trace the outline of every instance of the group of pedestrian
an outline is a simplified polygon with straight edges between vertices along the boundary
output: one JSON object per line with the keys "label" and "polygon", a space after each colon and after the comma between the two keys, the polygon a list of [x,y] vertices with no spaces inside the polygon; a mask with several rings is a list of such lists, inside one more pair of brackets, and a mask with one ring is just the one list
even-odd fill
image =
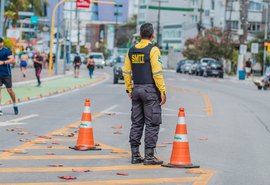
{"label": "group of pedestrian", "polygon": [[[74,66],[74,77],[77,78],[79,77],[79,73],[81,64],[82,64],[81,57],[80,58],[79,54],[78,52],[74,58],[73,64]],[[87,60],[86,66],[88,70],[89,74],[89,76],[92,80],[93,76],[93,75],[95,67],[95,62],[93,56],[90,55],[90,56]]]}

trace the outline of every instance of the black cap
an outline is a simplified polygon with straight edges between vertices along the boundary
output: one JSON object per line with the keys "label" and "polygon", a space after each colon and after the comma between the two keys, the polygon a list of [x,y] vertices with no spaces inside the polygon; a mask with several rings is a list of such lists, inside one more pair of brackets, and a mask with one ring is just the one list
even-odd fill
{"label": "black cap", "polygon": [[3,41],[3,38],[1,36],[0,38],[0,43],[4,42]]}

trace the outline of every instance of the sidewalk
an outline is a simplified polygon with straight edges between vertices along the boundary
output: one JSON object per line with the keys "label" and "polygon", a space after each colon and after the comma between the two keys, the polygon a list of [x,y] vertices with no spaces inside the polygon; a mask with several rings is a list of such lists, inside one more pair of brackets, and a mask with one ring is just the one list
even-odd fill
{"label": "sidewalk", "polygon": [[[29,68],[27,72],[26,78],[23,78],[19,68],[14,68],[12,72],[13,76],[13,90],[15,91],[17,100],[19,102],[29,101],[30,100],[49,96],[61,93],[75,89],[80,88],[105,79],[105,76],[101,73],[96,72],[94,78],[90,79],[88,75],[88,71],[84,69],[80,69],[80,78],[73,78],[73,71],[67,71],[65,75],[54,75],[50,77],[48,74],[48,70],[43,70],[41,74],[41,83],[42,81],[41,87],[36,87],[37,81],[35,75],[34,68]],[[7,105],[12,103],[8,94],[4,88],[2,90],[2,105]]]}

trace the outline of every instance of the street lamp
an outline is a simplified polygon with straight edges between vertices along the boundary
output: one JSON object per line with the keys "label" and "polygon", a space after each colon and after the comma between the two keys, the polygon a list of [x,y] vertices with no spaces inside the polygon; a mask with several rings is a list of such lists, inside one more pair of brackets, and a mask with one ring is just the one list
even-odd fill
{"label": "street lamp", "polygon": [[158,4],[158,14],[157,29],[157,45],[160,46],[160,13],[161,3],[165,3],[169,1],[167,0],[152,0],[152,2],[157,2]]}
{"label": "street lamp", "polygon": [[[265,3],[266,10],[265,19],[265,27],[264,40],[265,42],[268,38],[268,23],[269,19],[268,21],[269,13],[269,2],[264,1]],[[265,71],[266,59],[267,51],[267,47],[268,46],[264,45],[264,49],[263,62],[263,75]],[[268,47],[270,47],[269,45]]]}
{"label": "street lamp", "polygon": [[3,30],[4,24],[4,6],[5,0],[1,0],[1,9],[0,13],[1,11],[0,18],[0,34],[1,38],[3,36],[3,32],[4,28]]}

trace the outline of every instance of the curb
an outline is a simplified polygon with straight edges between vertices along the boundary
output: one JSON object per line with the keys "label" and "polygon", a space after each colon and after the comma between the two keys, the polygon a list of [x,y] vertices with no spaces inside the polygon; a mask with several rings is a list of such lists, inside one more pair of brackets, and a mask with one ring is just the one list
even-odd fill
{"label": "curb", "polygon": [[[17,103],[21,103],[44,98],[60,94],[71,91],[77,89],[83,88],[88,86],[94,84],[101,82],[107,79],[108,77],[107,78],[106,74],[102,74],[102,76],[98,78],[94,81],[89,82],[80,84],[74,85],[71,87],[64,88],[62,89],[47,93],[41,94],[31,97],[27,96],[22,99],[18,98],[17,101]],[[61,76],[57,76],[57,78],[47,78],[47,82],[49,80],[57,79],[65,76],[63,75]],[[4,105],[11,105],[12,103],[12,101],[11,100],[7,100]],[[32,81],[26,81],[30,83]],[[35,80],[34,82],[36,82]]]}

